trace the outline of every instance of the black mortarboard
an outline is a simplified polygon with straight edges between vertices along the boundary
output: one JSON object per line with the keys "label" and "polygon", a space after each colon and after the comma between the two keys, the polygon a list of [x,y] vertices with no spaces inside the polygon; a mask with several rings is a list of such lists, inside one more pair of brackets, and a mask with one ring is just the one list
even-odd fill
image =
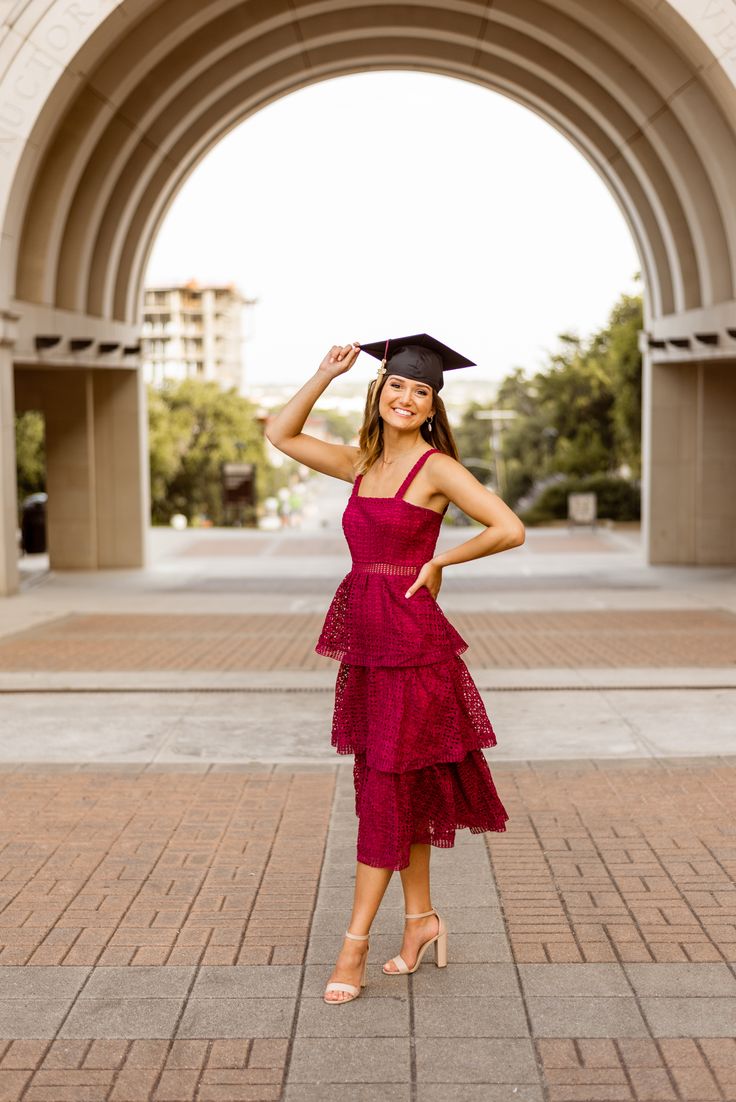
{"label": "black mortarboard", "polygon": [[361,349],[380,360],[379,376],[385,372],[395,374],[431,385],[437,392],[441,390],[444,383],[443,372],[450,370],[476,365],[471,361],[427,334],[414,334],[416,335],[359,345]]}

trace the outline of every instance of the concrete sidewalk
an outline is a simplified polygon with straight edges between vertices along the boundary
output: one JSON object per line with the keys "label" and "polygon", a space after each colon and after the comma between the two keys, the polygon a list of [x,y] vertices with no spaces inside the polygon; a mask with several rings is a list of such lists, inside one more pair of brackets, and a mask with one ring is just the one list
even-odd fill
{"label": "concrete sidewalk", "polygon": [[[23,596],[0,602],[0,805],[4,809],[0,855],[0,1099],[21,1102],[202,1102],[210,1100],[481,1102],[736,1101],[736,808],[734,571],[647,569],[632,533],[531,532],[524,549],[446,570],[439,603],[472,644],[466,656],[500,740],[485,753],[510,818],[505,833],[475,836],[459,830],[454,848],[432,850],[433,901],[448,925],[448,969],[438,970],[430,954],[414,976],[386,977],[379,966],[400,948],[403,907],[399,874],[394,875],[372,930],[367,989],[350,1005],[328,1006],[321,999],[351,909],[356,830],[351,758],[337,758],[328,741],[336,663],[308,657],[315,626],[348,564],[331,529],[309,533],[155,533],[155,561],[147,572],[58,576],[29,572]],[[441,536],[448,547],[473,534],[461,529]]]}

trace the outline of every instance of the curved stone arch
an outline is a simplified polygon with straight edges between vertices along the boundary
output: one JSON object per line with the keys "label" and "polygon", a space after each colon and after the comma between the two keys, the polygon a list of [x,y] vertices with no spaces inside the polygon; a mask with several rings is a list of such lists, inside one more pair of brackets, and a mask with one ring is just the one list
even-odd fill
{"label": "curved stone arch", "polygon": [[[617,21],[604,20],[601,13],[612,10],[591,5],[586,13],[597,28],[595,32],[566,15],[573,5],[563,0],[555,0],[555,8],[566,9],[563,26],[556,26],[552,37],[541,19],[521,21],[520,11],[532,5],[538,13],[541,7],[537,0],[528,0],[523,5],[514,5],[504,19],[531,37],[552,44],[557,54],[556,68],[559,73],[562,58],[572,61],[587,78],[588,88],[583,88],[579,81],[570,81],[569,87],[578,90],[579,101],[619,145],[617,156],[622,158],[635,141],[644,139],[650,143],[665,173],[659,187],[671,186],[684,217],[680,230],[690,233],[694,276],[702,272],[702,294],[694,285],[676,304],[676,309],[694,305],[693,296],[705,304],[731,297],[736,280],[736,256],[729,250],[727,236],[736,241],[736,214],[727,181],[736,170],[736,145],[720,110],[713,104],[710,111],[701,110],[698,120],[680,118],[679,99],[692,83],[692,72],[653,29],[626,13],[617,12]],[[625,138],[622,126],[616,135],[611,125],[618,104],[637,127]],[[702,138],[704,121],[719,130],[721,141],[717,145]],[[660,134],[655,120],[665,116],[670,120],[667,131]],[[595,104],[598,88],[608,94],[604,104]],[[621,48],[614,50],[610,44],[617,39]],[[637,56],[638,64],[635,68],[629,59]],[[659,66],[652,60],[659,56]]]}
{"label": "curved stone arch", "polygon": [[[330,64],[321,73],[314,65],[309,74],[310,81],[373,68],[419,69],[467,79],[513,96],[550,121],[555,103],[555,123],[579,148],[583,148],[616,195],[628,208],[629,224],[635,227],[634,205],[628,197],[629,189],[638,189],[638,204],[648,221],[648,232],[662,244],[658,254],[667,260],[667,268],[658,265],[658,278],[652,290],[654,302],[667,312],[700,303],[697,259],[686,219],[666,172],[659,164],[654,154],[647,150],[649,172],[637,171],[636,162],[622,157],[620,167],[615,167],[615,144],[599,127],[584,117],[581,110],[556,89],[551,89],[526,71],[524,84],[520,85],[520,69],[495,57],[493,78],[481,78],[477,71],[454,66],[432,64],[431,55],[419,61],[416,48],[413,53],[392,61],[390,66],[365,58],[357,60],[352,66]],[[221,100],[215,112],[222,118],[228,118],[241,97],[245,100],[247,94],[236,91]],[[126,223],[118,207],[108,217],[117,232],[121,232]],[[676,280],[682,268],[689,277],[689,295],[682,291],[682,279]],[[91,302],[87,305],[95,311],[112,309],[109,298],[106,303]],[[202,120],[196,119],[188,132],[198,136],[202,128]],[[99,270],[90,280],[93,287],[102,287]],[[176,156],[168,155],[165,159],[179,162],[182,145],[179,141]],[[254,95],[257,105],[263,105],[262,93],[259,88]],[[659,176],[656,187],[650,181],[658,168]],[[535,83],[539,85],[533,100],[529,90]],[[645,252],[641,237],[637,234],[640,254]],[[141,196],[136,196],[131,206],[136,211]],[[577,113],[579,122],[574,126],[570,120]],[[100,254],[105,255],[110,244],[108,240]],[[278,92],[270,90],[269,100],[277,97]],[[117,295],[115,309],[117,317],[120,307]],[[251,111],[241,111],[241,118]],[[674,268],[675,276],[668,278]]]}
{"label": "curved stone arch", "polygon": [[[584,5],[578,0],[549,0],[552,5],[569,18],[564,33],[556,38],[556,48],[574,58],[580,66],[587,69],[612,96],[622,96],[630,114],[657,142],[657,120],[670,112],[679,124],[679,137],[690,144],[677,150],[696,156],[697,163],[692,166],[700,175],[697,186],[707,205],[715,197],[731,241],[736,230],[736,216],[730,183],[736,170],[736,146],[730,119],[736,118],[736,88],[728,81],[713,79],[715,73],[723,73],[710,52],[669,4],[631,2],[614,10],[611,5]],[[596,39],[603,39],[620,65],[616,81],[611,81],[606,66],[600,65],[595,49]],[[542,22],[530,26],[527,33],[546,38]],[[584,6],[586,26],[575,26],[574,14],[578,15]],[[736,258],[731,258],[732,286],[736,281]],[[666,38],[663,31],[677,32],[679,42]],[[519,6],[513,6],[511,19],[519,23]],[[654,22],[641,18],[647,9],[654,15]],[[650,100],[652,89],[660,98],[659,106]],[[671,170],[674,177],[679,163],[675,159]],[[640,74],[647,72],[647,88]]]}
{"label": "curved stone arch", "polygon": [[[176,166],[162,185],[161,175],[157,174],[143,197],[138,198],[134,213],[142,220],[129,229],[122,249],[115,295],[115,313],[128,318],[134,318],[137,304],[140,300],[146,263],[161,224],[180,187],[196,166],[227,133],[243,121],[244,114],[238,98],[227,114],[223,103],[211,112],[211,127],[206,120],[198,120],[198,129],[189,131],[180,144],[187,155],[170,159]],[[626,188],[617,173],[608,175],[606,182],[631,231],[645,273],[650,273],[650,284],[654,286],[655,302],[659,305],[656,264],[651,254],[650,243],[657,235],[656,225],[651,222],[645,231],[639,216],[646,203],[644,195],[638,194],[636,205],[626,201],[637,184],[633,178],[626,181]],[[596,162],[595,148],[584,142],[532,99],[509,85],[502,87],[503,94],[534,112],[561,132],[578,150],[598,173],[602,175],[602,166]],[[302,82],[300,87],[357,72],[365,72],[365,65],[349,70],[330,73],[328,77],[318,74]],[[421,72],[431,71],[438,75],[470,80],[469,75],[438,67],[430,70],[424,65]],[[260,101],[246,113],[251,115],[267,104]],[[283,98],[283,92],[275,91],[267,103]],[[406,71],[407,64],[394,66],[399,71]],[[488,88],[488,82],[473,80],[482,87]],[[664,248],[660,245],[660,258]]]}
{"label": "curved stone arch", "polygon": [[[590,68],[585,50],[602,60],[606,45],[564,15],[563,52],[549,52],[550,31],[538,19],[533,31],[547,41],[537,48],[548,53],[544,67],[537,61],[515,66],[513,59],[524,54],[520,31],[496,25],[493,43],[468,33],[487,26],[474,9],[461,33],[458,10],[415,7],[408,10],[442,17],[434,28],[419,20],[384,28],[385,46],[361,54],[356,45],[364,47],[379,33],[361,8],[351,8],[350,39],[342,28],[283,44],[284,23],[271,15],[265,26],[246,26],[246,52],[256,39],[260,50],[255,69],[262,69],[264,52],[268,48],[270,86],[231,94],[244,100],[241,119],[256,108],[247,106],[248,100],[260,105],[316,79],[375,68],[417,68],[470,79],[513,96],[553,122],[592,160],[625,210],[641,256],[655,316],[708,303],[732,291],[727,239],[721,209],[690,145],[692,198],[678,169],[678,156],[667,157],[666,144],[660,141],[658,151],[643,136],[639,119],[625,113],[603,86],[604,66],[598,84],[568,58],[573,54]],[[135,252],[126,242],[128,221],[142,225],[138,203],[145,173],[165,177],[155,159],[173,159],[170,176],[182,178],[175,165],[186,152],[179,142],[175,158],[162,146],[182,121],[175,116],[193,99],[199,106],[222,91],[222,82],[213,86],[211,55],[198,65],[210,79],[210,89],[203,90],[204,75],[195,83],[173,79],[168,93],[174,101],[162,109],[157,100],[158,118],[134,111],[144,89],[127,78],[128,100],[118,100],[115,111],[89,93],[79,95],[59,132],[61,141],[48,151],[46,164],[64,165],[63,142],[72,130],[79,135],[75,157],[66,148],[67,186],[60,199],[58,189],[52,200],[33,188],[25,222],[26,238],[19,248],[18,297],[131,321],[129,296],[121,293],[115,258]],[[210,44],[216,59],[233,61],[232,6],[223,4],[220,17],[227,45],[216,37]],[[670,142],[677,140],[681,160],[690,138],[670,119]],[[295,69],[289,82],[278,81],[279,63]],[[452,50],[466,61],[438,62],[435,58]],[[191,54],[191,38],[178,41],[176,49]],[[58,179],[56,172],[37,172],[38,181]],[[229,119],[232,108],[220,96],[220,112]],[[281,36],[281,50],[268,41],[268,35]],[[575,26],[583,37],[582,47],[573,43]],[[198,119],[188,129],[195,136],[203,127]],[[510,49],[508,35],[516,36],[517,50]],[[310,21],[302,16],[302,33],[309,31]],[[80,172],[72,199],[71,179]],[[546,9],[530,0],[536,15]],[[621,60],[611,55],[607,61],[615,68]],[[99,135],[92,154],[91,132]],[[420,21],[421,38],[411,40]],[[137,30],[150,33],[146,21]],[[305,50],[311,67],[303,68]],[[47,261],[38,265],[39,251]],[[156,84],[156,69],[148,81]]]}

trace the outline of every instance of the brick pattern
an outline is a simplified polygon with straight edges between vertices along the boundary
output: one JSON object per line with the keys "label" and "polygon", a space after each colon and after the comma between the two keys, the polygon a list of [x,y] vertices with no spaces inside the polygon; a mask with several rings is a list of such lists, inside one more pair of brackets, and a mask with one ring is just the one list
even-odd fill
{"label": "brick pattern", "polygon": [[[0,1041],[0,1097],[5,1102],[138,1102],[262,1102],[281,1098],[288,1047],[288,1038],[220,1040],[42,1040]],[[553,1039],[535,1041],[549,1102],[731,1102],[736,1096],[736,1040],[731,1038],[593,1039]]]}
{"label": "brick pattern", "polygon": [[269,1102],[281,1097],[288,1038],[228,1040],[42,1040],[0,1041],[0,1098],[5,1102],[127,1102],[206,1102]]}
{"label": "brick pattern", "polygon": [[513,955],[518,962],[736,962],[736,758],[724,758],[716,765],[701,759],[672,759],[586,762],[535,762],[521,766],[496,763],[496,781],[510,816],[509,831],[502,835],[485,834],[503,904]]}
{"label": "brick pattern", "polygon": [[700,1039],[666,1038],[657,1040],[624,1038],[620,1039],[539,1039],[536,1046],[544,1072],[549,1102],[664,1102],[732,1102],[736,1095],[736,1040],[729,1038],[704,1038]]}
{"label": "brick pattern", "polygon": [[[73,615],[0,640],[0,671],[225,670],[328,669],[334,662],[313,652],[324,617],[322,613],[303,614],[168,614],[107,614]],[[470,645],[468,664],[490,668],[524,668],[729,667],[736,664],[736,615],[723,611],[595,611],[574,612],[453,613],[449,618]]]}
{"label": "brick pattern", "polygon": [[297,964],[303,961],[320,873],[335,778],[333,769],[316,772],[160,773],[121,774],[100,772],[0,774],[0,804],[4,812],[0,841],[0,965],[188,965]]}
{"label": "brick pattern", "polygon": [[[0,804],[5,812],[0,839],[0,963],[11,964],[301,964],[319,878],[336,778],[335,769],[284,770],[188,773],[20,772],[0,776]],[[734,961],[736,758],[567,762],[497,763],[495,778],[511,817],[507,833],[483,835],[494,870],[514,958],[518,961]],[[270,1038],[125,1040],[73,1039],[0,1041],[0,1102],[236,1102],[281,1099],[290,1055],[290,1039]],[[736,1039],[729,1037],[561,1037],[534,1038],[547,1102],[736,1102]]]}

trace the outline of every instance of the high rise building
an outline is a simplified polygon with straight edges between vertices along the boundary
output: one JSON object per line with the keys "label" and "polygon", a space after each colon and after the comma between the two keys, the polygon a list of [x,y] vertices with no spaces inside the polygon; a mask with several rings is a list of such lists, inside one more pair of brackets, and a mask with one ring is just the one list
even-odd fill
{"label": "high rise building", "polygon": [[216,381],[224,388],[234,387],[240,392],[243,385],[244,366],[242,353],[244,308],[254,304],[255,300],[248,299],[232,284],[200,285],[195,279],[179,285],[153,285],[144,289],[144,321],[141,335],[143,368],[146,381],[159,387],[165,378],[178,380],[193,378]]}

